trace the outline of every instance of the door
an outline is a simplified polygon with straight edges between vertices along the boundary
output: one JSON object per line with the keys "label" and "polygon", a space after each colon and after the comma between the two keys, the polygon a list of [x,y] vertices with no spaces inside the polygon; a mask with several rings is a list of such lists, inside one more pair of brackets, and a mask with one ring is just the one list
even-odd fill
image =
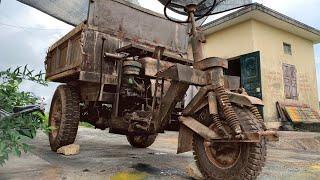
{"label": "door", "polygon": [[251,97],[252,96],[262,99],[261,79],[260,62],[260,53],[258,52],[253,52],[255,53],[248,54],[241,56],[240,60],[241,68],[241,85]]}
{"label": "door", "polygon": [[283,71],[284,83],[285,97],[288,99],[292,99],[297,100],[298,98],[297,86],[297,82],[296,69],[294,65],[287,64],[283,64]]}

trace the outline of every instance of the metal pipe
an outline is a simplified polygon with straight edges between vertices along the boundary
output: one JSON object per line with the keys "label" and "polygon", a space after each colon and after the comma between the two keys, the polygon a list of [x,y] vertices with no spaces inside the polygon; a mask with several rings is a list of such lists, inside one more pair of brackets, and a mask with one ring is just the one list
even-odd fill
{"label": "metal pipe", "polygon": [[203,41],[202,41],[200,36],[197,30],[195,18],[194,13],[196,9],[196,7],[191,5],[186,8],[188,13],[189,13],[189,18],[191,26],[191,40],[193,56],[194,62],[198,62],[204,59],[203,46]]}

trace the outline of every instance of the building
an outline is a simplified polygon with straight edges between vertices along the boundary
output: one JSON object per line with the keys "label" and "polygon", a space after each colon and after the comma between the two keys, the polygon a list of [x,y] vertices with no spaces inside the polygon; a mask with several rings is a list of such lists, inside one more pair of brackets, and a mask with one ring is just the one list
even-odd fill
{"label": "building", "polygon": [[207,57],[215,56],[225,58],[229,60],[229,69],[225,72],[230,75],[240,76],[242,85],[247,91],[251,95],[262,99],[265,105],[262,110],[267,126],[272,127],[279,124],[276,106],[276,102],[291,101],[307,104],[314,109],[318,109],[319,104],[318,100],[316,74],[316,66],[313,45],[320,42],[320,31],[295,20],[259,4],[253,4],[211,22],[202,27],[206,36],[205,53]]}

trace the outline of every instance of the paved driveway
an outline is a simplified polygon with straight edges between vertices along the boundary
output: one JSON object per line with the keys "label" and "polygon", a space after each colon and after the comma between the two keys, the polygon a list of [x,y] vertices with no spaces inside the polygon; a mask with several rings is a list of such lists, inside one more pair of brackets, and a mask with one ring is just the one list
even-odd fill
{"label": "paved driveway", "polygon": [[[147,149],[134,149],[129,146],[124,136],[110,134],[105,131],[91,129],[81,128],[78,135],[77,142],[81,146],[79,155],[68,157],[63,156],[50,151],[47,137],[41,132],[36,139],[30,142],[33,148],[32,154],[25,154],[20,158],[11,157],[10,161],[3,167],[0,167],[0,180],[5,179],[16,179],[20,180],[35,179],[53,180],[58,179],[88,179],[92,180],[101,179],[111,179],[120,180],[127,179],[131,180],[140,179],[192,179],[190,176],[190,169],[195,169],[192,154],[188,153],[180,155],[175,155],[177,144],[177,132],[169,132],[159,136],[155,144]],[[269,145],[267,163],[259,179],[295,179],[299,180],[304,179],[319,179],[320,175],[320,134],[312,133],[281,133],[281,140],[280,142]]]}

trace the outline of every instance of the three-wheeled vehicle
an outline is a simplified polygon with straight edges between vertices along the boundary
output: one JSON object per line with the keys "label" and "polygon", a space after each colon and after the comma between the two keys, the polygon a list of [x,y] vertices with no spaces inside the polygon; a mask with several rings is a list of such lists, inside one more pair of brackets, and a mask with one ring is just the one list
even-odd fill
{"label": "three-wheeled vehicle", "polygon": [[[49,124],[53,129],[49,136],[50,144],[53,151],[65,145],[72,144],[75,140],[80,120],[87,122],[102,130],[109,128],[110,133],[126,135],[129,142],[133,147],[146,148],[154,142],[158,133],[163,133],[172,120],[180,120],[178,153],[187,152],[193,150],[196,162],[202,174],[209,179],[252,179],[256,178],[264,165],[266,153],[266,140],[277,140],[276,132],[266,131],[262,118],[255,105],[262,105],[261,100],[247,95],[244,90],[239,88],[233,77],[224,76],[223,69],[228,68],[227,60],[216,57],[204,58],[202,51],[202,47],[205,40],[195,26],[195,22],[201,15],[198,11],[204,1],[197,1],[183,5],[165,0],[159,2],[174,10],[183,9],[191,26],[171,21],[163,16],[122,0],[90,0],[89,5],[89,11],[87,19],[50,47],[45,62],[47,79],[54,82],[65,83],[56,89],[51,105],[49,120]],[[188,89],[191,85],[196,86],[199,90],[189,103],[185,103],[184,98]],[[190,35],[193,55],[192,61],[187,54]]]}

